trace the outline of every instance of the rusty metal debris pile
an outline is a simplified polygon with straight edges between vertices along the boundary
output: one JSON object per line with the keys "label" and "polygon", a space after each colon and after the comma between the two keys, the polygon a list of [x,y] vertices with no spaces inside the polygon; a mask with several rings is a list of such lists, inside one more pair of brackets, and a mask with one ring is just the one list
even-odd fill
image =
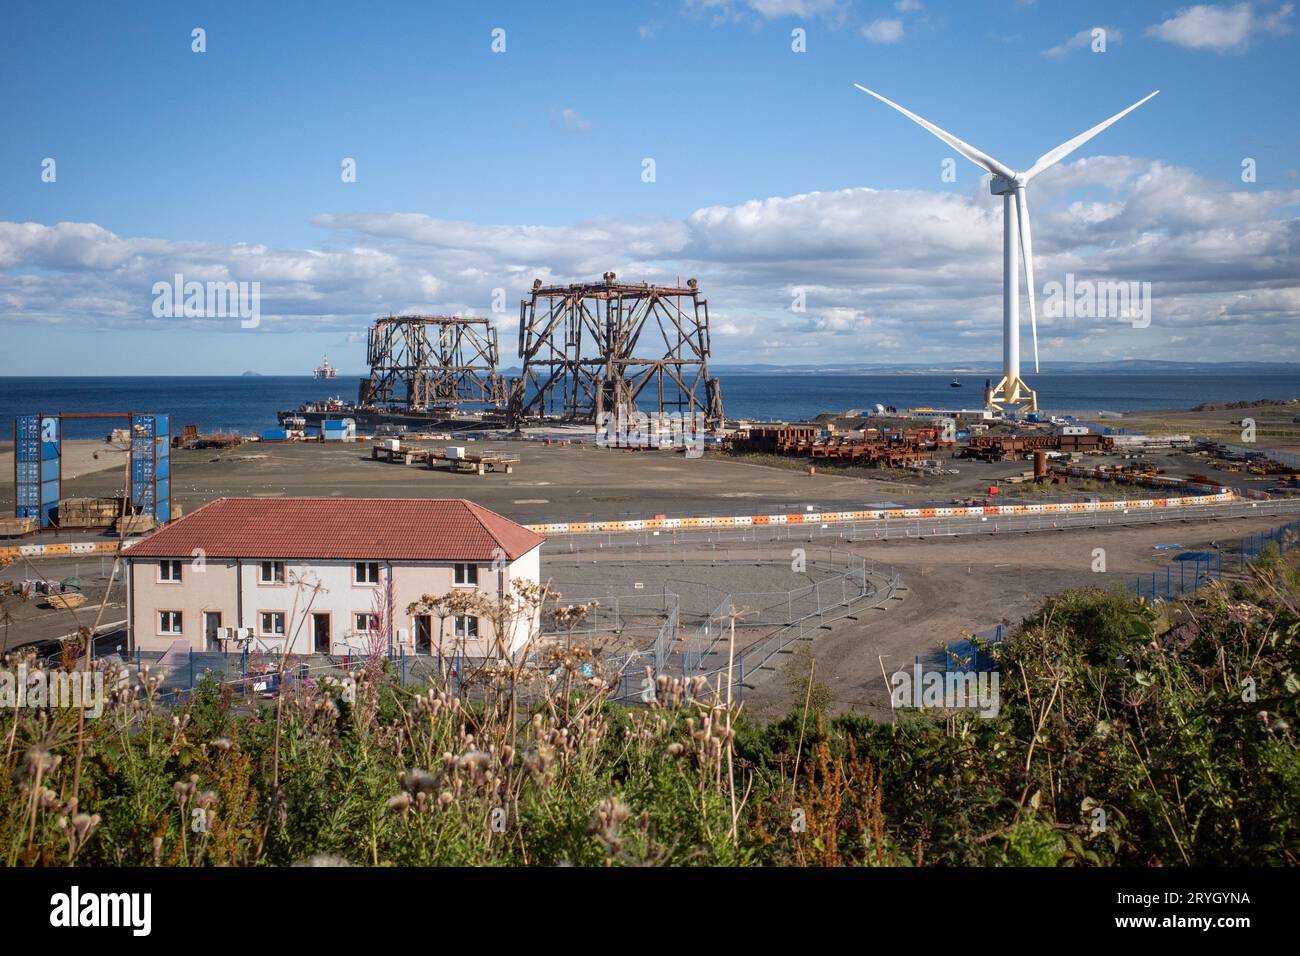
{"label": "rusty metal debris pile", "polygon": [[879,467],[898,467],[915,466],[934,459],[936,453],[954,443],[941,429],[932,427],[897,429],[868,429],[860,435],[845,435],[820,438],[816,426],[782,425],[757,425],[740,431],[732,438],[731,446],[735,451],[773,454]]}
{"label": "rusty metal debris pile", "polygon": [[1094,434],[1058,434],[1044,433],[1031,435],[989,435],[973,436],[962,450],[961,456],[992,462],[1004,461],[1024,457],[1036,451],[1055,451],[1067,454],[1076,453],[1109,452],[1115,447],[1112,437]]}
{"label": "rusty metal debris pile", "polygon": [[220,449],[236,447],[246,441],[245,436],[232,432],[221,432],[201,433],[196,424],[186,424],[181,432],[172,436],[171,447],[177,449]]}
{"label": "rusty metal debris pile", "polygon": [[770,454],[806,456],[818,439],[819,429],[812,425],[780,425],[756,425],[740,431],[732,438],[731,445],[734,450]]}

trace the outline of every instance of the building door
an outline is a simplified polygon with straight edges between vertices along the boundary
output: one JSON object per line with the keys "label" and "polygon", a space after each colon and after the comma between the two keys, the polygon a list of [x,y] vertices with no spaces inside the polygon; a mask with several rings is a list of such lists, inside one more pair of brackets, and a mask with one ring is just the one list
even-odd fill
{"label": "building door", "polygon": [[432,638],[433,628],[431,615],[420,615],[415,618],[416,653],[431,654],[433,650],[433,643]]}
{"label": "building door", "polygon": [[315,653],[328,654],[331,650],[331,616],[327,613],[313,613],[312,620],[313,649]]}
{"label": "building door", "polygon": [[222,613],[218,611],[208,611],[203,614],[205,642],[205,649],[209,651],[218,651],[222,650],[218,634],[222,624]]}

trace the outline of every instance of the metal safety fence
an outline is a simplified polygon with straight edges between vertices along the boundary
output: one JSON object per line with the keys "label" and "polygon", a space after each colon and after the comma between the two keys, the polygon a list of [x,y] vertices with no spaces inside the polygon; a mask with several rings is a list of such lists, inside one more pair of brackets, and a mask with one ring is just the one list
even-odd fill
{"label": "metal safety fence", "polygon": [[1172,507],[1134,507],[1115,510],[924,518],[885,517],[862,521],[779,523],[728,528],[710,528],[547,535],[547,556],[622,555],[630,561],[648,553],[676,554],[714,552],[723,555],[732,547],[777,542],[841,541],[851,543],[966,535],[1012,533],[1132,526],[1168,522],[1300,514],[1300,500],[1286,498]]}
{"label": "metal safety fence", "polygon": [[1171,600],[1192,593],[1209,584],[1222,579],[1224,572],[1224,559],[1226,551],[1228,571],[1242,572],[1270,548],[1275,548],[1280,552],[1286,552],[1300,545],[1300,520],[1240,538],[1235,549],[1221,546],[1211,551],[1189,551],[1178,554],[1162,571],[1157,570],[1134,578],[1126,590],[1137,597],[1148,600]]}

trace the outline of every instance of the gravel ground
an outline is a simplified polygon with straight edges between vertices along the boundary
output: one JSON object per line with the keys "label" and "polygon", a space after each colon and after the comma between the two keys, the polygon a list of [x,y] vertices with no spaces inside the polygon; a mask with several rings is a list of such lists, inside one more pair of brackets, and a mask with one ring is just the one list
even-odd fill
{"label": "gravel ground", "polygon": [[[1004,500],[1081,500],[1096,494],[1105,497],[1134,493],[1128,488],[1107,489],[1076,483],[1047,490],[1018,489],[1005,482],[1032,467],[1027,461],[987,463],[970,460],[944,461],[961,473],[942,477],[903,475],[896,480],[884,480],[868,469],[839,470],[819,464],[816,477],[785,459],[768,466],[711,455],[695,460],[669,452],[635,452],[584,445],[546,446],[531,442],[488,441],[468,445],[471,451],[496,450],[516,455],[522,461],[513,474],[472,475],[371,460],[369,444],[249,444],[233,450],[176,451],[173,455],[173,501],[187,512],[214,498],[228,495],[263,496],[466,497],[523,523],[655,515],[726,515],[798,511],[896,503],[911,507],[985,494],[990,485],[1001,485]],[[110,467],[65,482],[64,496],[108,496],[120,490],[121,475]],[[1177,475],[1206,470],[1205,461],[1184,455],[1163,455],[1155,460]],[[1215,472],[1215,479],[1241,487],[1253,486],[1245,475]],[[0,511],[13,512],[13,486],[0,487]],[[1087,457],[1087,466],[1120,462],[1119,458]]]}
{"label": "gravel ground", "polygon": [[[50,608],[39,594],[26,602],[6,596],[3,602],[3,616],[0,620],[0,653],[33,641],[51,641],[75,632],[79,626],[94,624],[97,614],[102,625],[125,620],[124,588],[120,571],[101,615],[100,610],[113,562],[109,556],[66,559],[21,560],[0,571],[0,581],[20,582],[28,578],[61,581],[68,577],[79,577],[87,602],[75,610]],[[111,649],[126,640],[124,626],[101,636],[98,643]]]}
{"label": "gravel ground", "polygon": [[[834,712],[857,711],[889,719],[888,697],[881,672],[882,662],[889,671],[909,664],[917,654],[929,660],[941,653],[941,642],[959,642],[965,634],[1001,623],[1015,625],[1040,607],[1045,596],[1072,589],[1124,587],[1138,575],[1163,574],[1175,551],[1155,550],[1153,545],[1177,543],[1187,550],[1233,549],[1239,537],[1285,524],[1286,515],[1248,518],[1168,522],[1142,527],[1114,527],[928,539],[901,539],[840,546],[866,560],[873,571],[884,574],[896,569],[905,585],[899,600],[886,602],[881,609],[858,609],[817,634],[809,650],[817,660],[817,676],[831,691]],[[694,594],[682,581],[707,584],[713,594],[729,586],[738,591],[796,586],[802,578],[787,571],[792,543],[732,544],[714,551],[681,549],[672,562],[655,553],[639,563],[635,548],[606,553],[586,552],[579,566],[567,558],[544,562],[543,573],[556,581],[626,593],[623,585],[640,580],[648,604],[660,606],[662,588]],[[747,675],[746,709],[763,716],[780,716],[796,703],[788,684],[790,668],[807,667],[787,652],[776,657],[768,668]],[[1092,572],[1096,548],[1105,550],[1106,572]],[[738,643],[742,646],[774,629],[752,629]],[[706,553],[716,556],[717,566],[699,565]],[[640,643],[643,647],[654,627],[647,626]],[[1224,561],[1225,572],[1235,567],[1235,561]]]}

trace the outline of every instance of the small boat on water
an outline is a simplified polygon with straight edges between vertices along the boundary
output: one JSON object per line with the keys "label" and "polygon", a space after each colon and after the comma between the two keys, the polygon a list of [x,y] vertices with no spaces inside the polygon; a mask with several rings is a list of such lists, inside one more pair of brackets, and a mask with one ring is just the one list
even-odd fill
{"label": "small boat on water", "polygon": [[954,388],[958,388],[962,387],[962,383],[958,379],[953,379],[950,383],[950,387]]}

